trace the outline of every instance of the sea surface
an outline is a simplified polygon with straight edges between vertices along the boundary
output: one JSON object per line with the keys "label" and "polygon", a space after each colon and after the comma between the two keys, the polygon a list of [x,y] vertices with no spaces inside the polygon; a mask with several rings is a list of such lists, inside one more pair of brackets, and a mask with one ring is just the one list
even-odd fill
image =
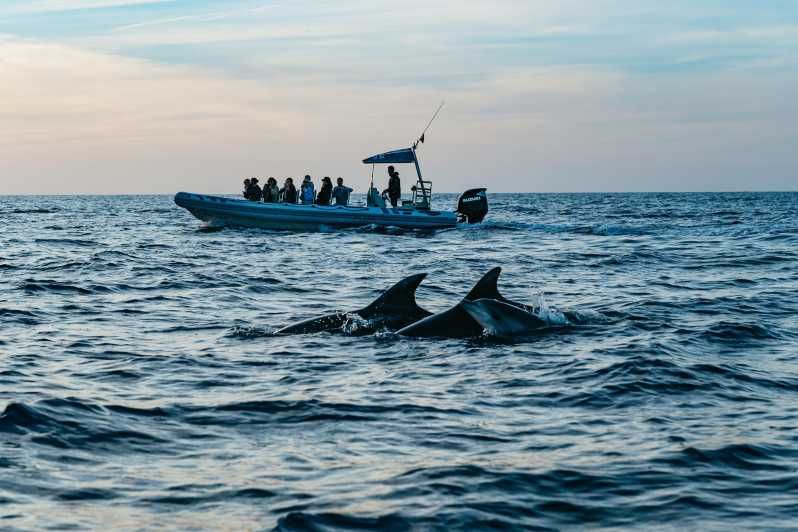
{"label": "sea surface", "polygon": [[[306,234],[205,227],[165,196],[0,197],[0,529],[459,530],[489,529],[796,530],[798,521],[798,193],[733,193],[725,194],[490,194],[491,211],[484,224],[428,234],[367,228]],[[549,308],[573,311],[580,321],[524,338],[406,339],[387,332],[274,336],[276,328],[328,311],[359,309],[407,274],[428,272],[417,294],[420,306],[436,312],[456,303],[484,272],[501,265],[500,289],[506,297],[523,302],[542,299]],[[454,205],[456,196],[438,195],[438,207]]]}

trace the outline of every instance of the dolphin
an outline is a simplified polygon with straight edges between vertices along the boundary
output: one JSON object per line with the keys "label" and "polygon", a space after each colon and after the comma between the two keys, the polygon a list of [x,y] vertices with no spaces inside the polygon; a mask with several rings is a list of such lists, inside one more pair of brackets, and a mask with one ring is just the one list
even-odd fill
{"label": "dolphin", "polygon": [[526,309],[493,299],[481,299],[474,301],[462,301],[460,307],[490,335],[507,338],[526,335],[548,326],[548,322]]}
{"label": "dolphin", "polygon": [[329,331],[340,330],[348,322],[356,316],[367,321],[368,325],[357,332],[364,334],[382,328],[397,330],[432,314],[417,305],[415,298],[416,290],[427,274],[422,273],[407,277],[392,286],[379,297],[366,307],[352,312],[338,311],[325,315],[313,318],[279,329],[276,334],[286,335],[299,334],[308,334]]}
{"label": "dolphin", "polygon": [[482,299],[494,300],[512,306],[527,310],[526,306],[511,301],[505,298],[499,293],[497,285],[501,270],[499,266],[488,271],[474,286],[461,302],[445,311],[424,318],[397,331],[399,335],[411,337],[428,337],[465,338],[481,335],[484,329],[463,307],[462,302],[474,301]]}

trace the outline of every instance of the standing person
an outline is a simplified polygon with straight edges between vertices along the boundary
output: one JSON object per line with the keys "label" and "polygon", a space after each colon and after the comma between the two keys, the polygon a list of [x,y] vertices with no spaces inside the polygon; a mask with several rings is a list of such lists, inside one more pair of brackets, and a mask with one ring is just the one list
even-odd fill
{"label": "standing person", "polygon": [[263,190],[263,201],[269,203],[275,203],[279,202],[280,198],[280,191],[276,181],[273,177],[269,177],[266,185]]}
{"label": "standing person", "polygon": [[300,192],[300,199],[303,205],[313,205],[315,198],[315,188],[311,179],[311,175],[306,175],[301,185]]}
{"label": "standing person", "polygon": [[326,176],[322,180],[322,185],[316,199],[316,204],[321,205],[330,205],[332,194],[333,186],[330,178]]}
{"label": "standing person", "polygon": [[388,188],[381,192],[383,196],[387,194],[393,207],[397,207],[398,202],[401,197],[401,183],[399,177],[399,173],[395,171],[394,166],[388,166],[388,171],[389,177]]}
{"label": "standing person", "polygon": [[343,185],[344,181],[340,176],[337,180],[337,185],[333,189],[332,194],[335,199],[335,204],[344,206],[348,205],[349,198],[351,193],[353,189],[349,187]]}
{"label": "standing person", "polygon": [[298,199],[298,193],[296,188],[293,183],[293,179],[289,177],[285,180],[283,188],[278,192],[283,203],[296,204]]}
{"label": "standing person", "polygon": [[249,199],[250,189],[250,184],[251,182],[249,178],[245,178],[243,182],[244,188],[243,192],[243,196],[245,199]]}

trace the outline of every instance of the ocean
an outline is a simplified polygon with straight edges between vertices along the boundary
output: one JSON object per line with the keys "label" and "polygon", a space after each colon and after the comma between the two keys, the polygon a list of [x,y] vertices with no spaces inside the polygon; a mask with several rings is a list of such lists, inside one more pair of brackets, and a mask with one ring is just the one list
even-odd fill
{"label": "ocean", "polygon": [[[363,228],[321,234],[205,227],[165,196],[0,197],[0,529],[455,530],[495,529],[754,530],[798,529],[798,193],[699,194],[490,194],[491,211],[484,224],[430,233]],[[542,301],[551,312],[568,311],[580,319],[524,338],[408,339],[386,331],[277,336],[277,328],[329,311],[360,309],[405,275],[428,273],[417,294],[418,305],[435,312],[457,303],[484,272],[502,266],[499,289],[516,301]],[[453,207],[457,196],[437,195],[437,207]]]}

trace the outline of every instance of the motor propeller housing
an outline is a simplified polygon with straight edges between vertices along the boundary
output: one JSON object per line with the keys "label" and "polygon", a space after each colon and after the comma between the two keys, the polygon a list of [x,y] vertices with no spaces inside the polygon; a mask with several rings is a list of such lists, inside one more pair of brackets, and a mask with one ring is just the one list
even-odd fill
{"label": "motor propeller housing", "polygon": [[476,188],[465,191],[460,197],[458,203],[457,211],[461,216],[461,220],[471,224],[482,222],[488,211],[488,202],[486,192],[486,188]]}

